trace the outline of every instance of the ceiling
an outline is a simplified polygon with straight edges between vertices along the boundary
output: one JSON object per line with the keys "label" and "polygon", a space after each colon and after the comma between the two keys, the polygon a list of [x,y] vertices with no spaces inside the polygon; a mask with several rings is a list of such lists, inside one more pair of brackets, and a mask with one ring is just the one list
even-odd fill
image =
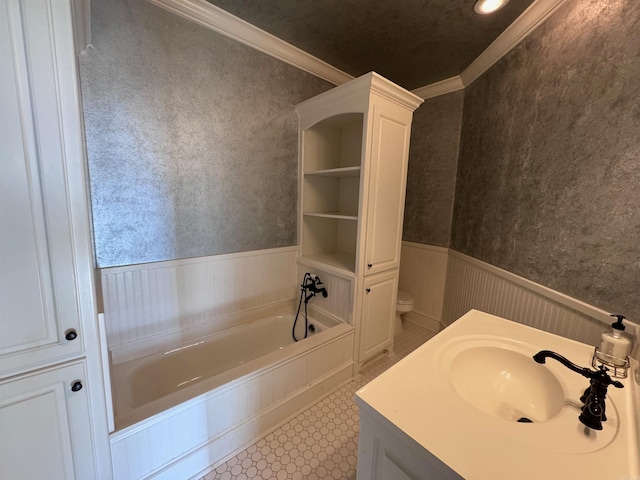
{"label": "ceiling", "polygon": [[502,9],[490,15],[482,16],[473,12],[474,0],[210,0],[206,1],[355,77],[373,70],[409,90],[425,86],[458,75],[525,10],[532,4],[535,0],[512,0]]}

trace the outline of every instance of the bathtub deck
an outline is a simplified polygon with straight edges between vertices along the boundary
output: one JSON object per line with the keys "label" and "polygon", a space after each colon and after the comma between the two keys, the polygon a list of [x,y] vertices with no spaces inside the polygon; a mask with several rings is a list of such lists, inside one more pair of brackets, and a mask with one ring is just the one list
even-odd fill
{"label": "bathtub deck", "polygon": [[355,479],[359,426],[358,410],[354,400],[355,392],[434,335],[434,333],[410,322],[405,322],[403,332],[395,338],[394,358],[383,357],[363,369],[359,378],[349,383],[302,413],[267,436],[218,467],[199,480],[283,479],[306,479],[311,480],[336,479]]}

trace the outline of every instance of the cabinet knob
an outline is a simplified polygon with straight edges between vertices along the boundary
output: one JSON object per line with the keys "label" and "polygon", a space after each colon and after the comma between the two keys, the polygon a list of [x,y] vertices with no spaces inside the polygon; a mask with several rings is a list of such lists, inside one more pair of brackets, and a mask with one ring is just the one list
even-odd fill
{"label": "cabinet knob", "polygon": [[366,288],[366,293],[369,294],[371,290],[370,288]]}
{"label": "cabinet knob", "polygon": [[71,329],[66,332],[65,337],[67,341],[71,341],[76,339],[78,335],[75,329]]}
{"label": "cabinet knob", "polygon": [[367,266],[368,269],[371,269],[373,265],[372,263],[368,263]]}
{"label": "cabinet knob", "polygon": [[77,392],[81,390],[83,387],[81,381],[77,381],[75,382],[74,382],[71,388],[71,389],[73,392]]}

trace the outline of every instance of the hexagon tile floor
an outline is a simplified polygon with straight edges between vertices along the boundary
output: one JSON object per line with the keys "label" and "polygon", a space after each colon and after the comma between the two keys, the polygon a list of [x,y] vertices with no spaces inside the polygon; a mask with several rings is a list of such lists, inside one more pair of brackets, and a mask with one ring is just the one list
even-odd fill
{"label": "hexagon tile floor", "polygon": [[355,480],[356,474],[359,421],[358,411],[354,398],[356,391],[433,336],[434,333],[410,322],[404,322],[403,332],[395,337],[394,358],[383,357],[363,369],[360,376],[300,414],[268,435],[206,475],[200,480],[244,480],[251,479],[306,480]]}

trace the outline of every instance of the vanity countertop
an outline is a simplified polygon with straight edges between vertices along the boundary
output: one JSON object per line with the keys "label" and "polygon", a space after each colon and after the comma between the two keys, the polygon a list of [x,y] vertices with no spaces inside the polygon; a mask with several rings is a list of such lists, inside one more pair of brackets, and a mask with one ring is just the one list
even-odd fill
{"label": "vanity countertop", "polygon": [[544,365],[533,364],[533,368],[548,369],[559,381],[563,394],[561,411],[545,421],[522,423],[507,420],[481,410],[460,395],[450,380],[452,359],[466,349],[489,345],[531,357],[540,350],[554,350],[581,367],[590,366],[593,347],[488,314],[472,310],[357,392],[356,399],[362,412],[400,432],[415,446],[419,446],[464,479],[552,479],[556,478],[579,479],[619,479],[640,478],[638,439],[639,422],[638,415],[638,386],[632,377],[638,365],[633,359],[629,377],[620,380],[625,386],[621,389],[609,387],[606,402],[607,420],[600,431],[589,429],[578,421],[580,398],[590,381],[549,358]]}

